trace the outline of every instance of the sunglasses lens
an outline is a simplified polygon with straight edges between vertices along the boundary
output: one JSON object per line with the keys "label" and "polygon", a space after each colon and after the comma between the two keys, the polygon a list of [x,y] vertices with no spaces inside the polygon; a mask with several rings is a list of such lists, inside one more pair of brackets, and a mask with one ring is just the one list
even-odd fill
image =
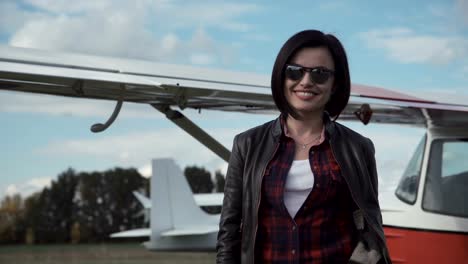
{"label": "sunglasses lens", "polygon": [[303,72],[304,73],[301,67],[294,66],[290,65],[287,65],[285,73],[286,77],[294,81],[300,80],[303,76]]}
{"label": "sunglasses lens", "polygon": [[286,67],[285,74],[286,78],[295,81],[302,79],[306,71],[308,72],[310,76],[309,76],[311,81],[316,84],[322,84],[326,83],[333,73],[332,71],[323,69],[321,68],[308,68],[299,66],[291,65],[287,65]]}
{"label": "sunglasses lens", "polygon": [[312,70],[310,73],[310,77],[313,82],[317,84],[324,84],[329,78],[331,73],[320,70]]}

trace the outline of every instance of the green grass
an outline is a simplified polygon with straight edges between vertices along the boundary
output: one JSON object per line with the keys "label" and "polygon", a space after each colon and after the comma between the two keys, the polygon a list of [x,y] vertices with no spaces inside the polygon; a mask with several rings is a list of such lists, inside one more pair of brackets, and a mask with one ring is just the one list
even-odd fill
{"label": "green grass", "polygon": [[215,262],[215,252],[155,252],[146,250],[141,244],[120,244],[91,244],[69,245],[30,245],[0,246],[0,264],[7,264],[79,264],[150,264],[159,263],[163,264],[174,263],[191,263],[198,264]]}

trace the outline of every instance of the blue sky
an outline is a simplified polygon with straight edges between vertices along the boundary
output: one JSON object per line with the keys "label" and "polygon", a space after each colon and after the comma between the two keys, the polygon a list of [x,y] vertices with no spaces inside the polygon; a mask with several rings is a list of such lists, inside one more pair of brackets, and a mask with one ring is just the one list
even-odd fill
{"label": "blue sky", "polygon": [[[108,56],[143,59],[154,61],[269,74],[277,52],[286,39],[297,31],[312,28],[335,34],[343,43],[348,54],[353,82],[393,89],[423,97],[466,104],[468,76],[468,1],[353,1],[277,1],[174,1],[170,0],[112,1],[25,0],[17,1],[4,0],[0,2],[0,44]],[[100,134],[92,134],[88,129],[93,123],[105,121],[112,111],[115,103],[6,92],[0,92],[0,189],[0,196],[17,192],[26,194],[45,186],[61,172],[71,166],[78,171],[103,170],[117,166],[138,168],[144,174],[149,174],[150,159],[158,157],[174,157],[181,166],[196,164],[212,169],[225,168],[226,164],[168,121],[151,107],[143,105],[125,104],[120,116],[111,128]],[[393,188],[424,130],[414,128],[379,125],[364,126],[357,123],[347,124],[375,141],[382,188],[389,190]],[[234,135],[248,128],[269,120],[274,117],[208,112],[183,111],[194,121],[229,148]]]}

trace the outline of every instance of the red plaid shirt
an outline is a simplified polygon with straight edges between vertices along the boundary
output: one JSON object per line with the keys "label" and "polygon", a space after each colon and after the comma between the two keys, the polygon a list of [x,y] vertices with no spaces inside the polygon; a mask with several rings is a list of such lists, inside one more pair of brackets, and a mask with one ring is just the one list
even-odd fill
{"label": "red plaid shirt", "polygon": [[356,233],[351,212],[356,208],[352,199],[345,181],[341,175],[339,166],[335,160],[329,142],[322,136],[321,144],[310,147],[309,160],[314,176],[314,187],[293,220],[289,214],[284,204],[283,196],[284,192],[284,187],[288,173],[295,155],[295,144],[292,139],[283,135],[278,149],[274,157],[270,162],[263,178],[261,200],[259,211],[255,253],[257,263],[347,263],[356,243]]}

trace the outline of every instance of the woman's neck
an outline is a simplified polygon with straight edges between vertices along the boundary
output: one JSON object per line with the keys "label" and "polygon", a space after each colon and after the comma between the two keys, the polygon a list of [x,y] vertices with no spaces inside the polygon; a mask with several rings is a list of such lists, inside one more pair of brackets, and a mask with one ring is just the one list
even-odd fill
{"label": "woman's neck", "polygon": [[286,121],[287,127],[290,134],[301,137],[306,137],[310,135],[316,135],[321,133],[323,128],[323,119],[321,115],[317,115],[305,117],[300,117],[300,119],[296,119],[289,115],[288,114]]}

